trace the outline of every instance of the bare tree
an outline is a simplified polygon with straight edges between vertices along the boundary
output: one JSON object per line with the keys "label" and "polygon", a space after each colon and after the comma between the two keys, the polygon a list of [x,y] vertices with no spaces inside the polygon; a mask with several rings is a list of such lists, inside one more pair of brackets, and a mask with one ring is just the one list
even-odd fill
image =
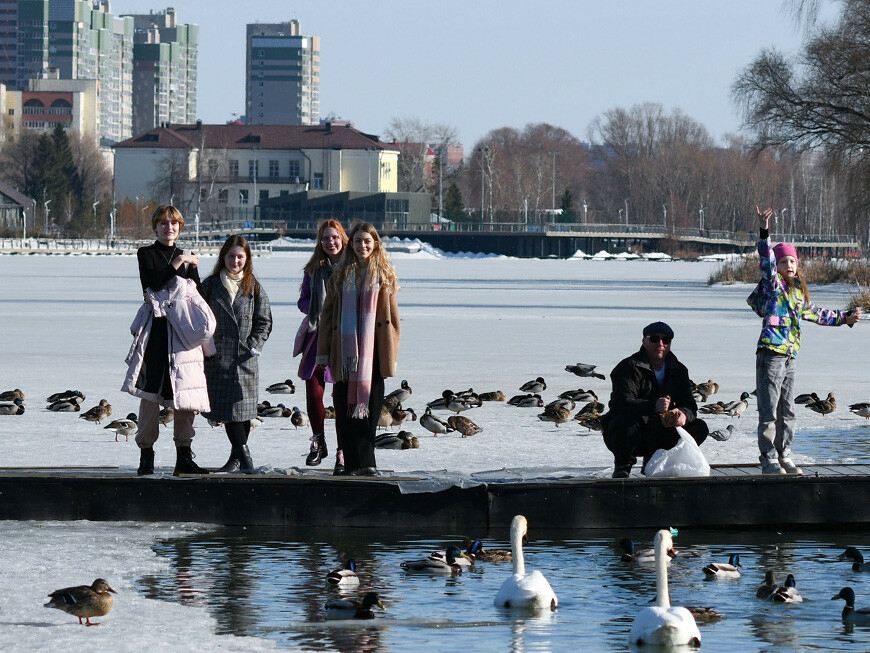
{"label": "bare tree", "polygon": [[455,127],[441,123],[428,123],[416,118],[405,118],[393,117],[385,132],[385,137],[395,142],[400,152],[398,167],[398,183],[400,192],[424,192],[430,190],[436,178],[431,168],[435,160],[433,149],[455,142],[458,133]]}

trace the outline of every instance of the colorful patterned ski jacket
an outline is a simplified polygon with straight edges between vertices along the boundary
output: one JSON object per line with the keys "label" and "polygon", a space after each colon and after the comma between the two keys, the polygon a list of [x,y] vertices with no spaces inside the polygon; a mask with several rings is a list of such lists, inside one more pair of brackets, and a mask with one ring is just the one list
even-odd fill
{"label": "colorful patterned ski jacket", "polygon": [[763,326],[757,347],[766,349],[795,358],[800,347],[800,319],[826,326],[840,326],[846,322],[846,311],[823,309],[804,301],[803,291],[798,287],[789,288],[784,278],[778,273],[775,258],[769,236],[758,240],[758,249],[765,297]]}

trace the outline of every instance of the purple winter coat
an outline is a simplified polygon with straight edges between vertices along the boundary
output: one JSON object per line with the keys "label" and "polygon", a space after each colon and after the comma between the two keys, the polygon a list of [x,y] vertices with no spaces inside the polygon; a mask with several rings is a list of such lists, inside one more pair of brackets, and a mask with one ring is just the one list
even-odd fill
{"label": "purple winter coat", "polygon": [[[294,357],[302,354],[298,374],[301,379],[306,380],[311,378],[316,367],[317,345],[319,328],[313,331],[308,331],[308,314],[311,298],[312,275],[306,271],[303,278],[300,296],[297,302],[297,307],[305,315],[295,337],[293,353]],[[326,383],[334,383],[328,365],[324,370],[324,378]]]}

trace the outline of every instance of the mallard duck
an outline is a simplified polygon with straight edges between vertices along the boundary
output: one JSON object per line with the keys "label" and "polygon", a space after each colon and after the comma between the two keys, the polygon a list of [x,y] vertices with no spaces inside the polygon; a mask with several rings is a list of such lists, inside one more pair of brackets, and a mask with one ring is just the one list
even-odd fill
{"label": "mallard duck", "polygon": [[283,417],[286,407],[284,404],[280,403],[274,406],[270,405],[268,402],[263,402],[263,406],[258,412],[258,416],[262,418],[272,418]]}
{"label": "mallard duck", "polygon": [[[494,549],[484,548],[481,542],[481,546],[475,553],[476,559],[485,562],[491,562],[512,561],[512,551],[509,549]],[[468,549],[474,542],[470,540],[466,540],[463,545]]]}
{"label": "mallard duck", "polygon": [[324,606],[327,620],[338,619],[374,619],[374,614],[372,608],[376,606],[382,609],[385,609],[377,593],[373,592],[369,592],[363,596],[361,601],[352,599],[333,599],[327,602]]}
{"label": "mallard duck", "polygon": [[442,392],[441,397],[427,403],[427,407],[436,410],[447,410],[446,402],[447,404],[446,397],[455,395],[452,390],[447,389]]}
{"label": "mallard duck", "polygon": [[554,423],[557,427],[561,424],[571,420],[571,410],[565,406],[547,406],[544,411],[537,416],[539,420]]}
{"label": "mallard duck", "polygon": [[420,447],[419,440],[408,431],[401,431],[397,433],[383,433],[375,436],[375,448],[386,449],[402,450]]}
{"label": "mallard duck", "polygon": [[533,394],[538,394],[547,388],[545,380],[541,377],[536,378],[521,385],[518,389],[522,392]]}
{"label": "mallard duck", "polygon": [[66,390],[66,391],[55,393],[49,396],[46,400],[47,403],[52,403],[67,400],[75,400],[79,402],[83,401],[85,399],[85,395],[81,392],[77,390]]}
{"label": "mallard duck", "polygon": [[770,600],[774,602],[787,603],[795,603],[802,602],[802,598],[797,589],[796,588],[796,583],[793,574],[788,574],[784,585],[776,589],[770,596]]}
{"label": "mallard duck", "polygon": [[0,392],[0,401],[5,402],[11,402],[15,399],[20,399],[25,402],[25,395],[22,390],[15,388],[17,389]]}
{"label": "mallard duck", "polygon": [[[656,559],[655,554],[655,549],[636,549],[635,544],[630,538],[623,538],[618,542],[623,551],[621,558],[623,561],[644,564],[655,564]],[[677,555],[676,550],[671,547],[666,551],[667,555],[666,563],[670,565],[670,560]]]}
{"label": "mallard duck", "polygon": [[502,391],[498,390],[496,391],[484,392],[479,394],[478,396],[481,402],[502,401],[506,401],[506,396]]}
{"label": "mallard duck", "polygon": [[751,395],[747,392],[742,392],[739,399],[727,405],[725,412],[730,416],[740,418],[743,413],[748,409],[748,400]]}
{"label": "mallard duck", "polygon": [[407,381],[408,380],[401,380],[400,388],[391,392],[384,398],[384,402],[388,404],[394,404],[394,406],[398,406],[408,400],[412,394],[412,390]]}
{"label": "mallard duck", "polygon": [[814,392],[811,393],[805,393],[797,395],[794,399],[794,403],[799,404],[806,404],[821,400],[820,397]]}
{"label": "mallard duck", "polygon": [[433,415],[430,407],[427,406],[425,413],[421,416],[419,421],[421,426],[427,430],[433,433],[436,438],[438,434],[440,434],[451,432],[454,430],[446,421]]}
{"label": "mallard duck", "polygon": [[310,419],[306,414],[301,412],[299,408],[294,406],[291,411],[290,419],[295,428],[306,426],[310,423]]}
{"label": "mallard duck", "polygon": [[510,398],[507,403],[514,406],[521,407],[526,407],[528,408],[533,407],[537,408],[545,405],[540,395],[534,394],[525,394],[523,395],[517,395]]}
{"label": "mallard duck", "polygon": [[843,621],[849,623],[866,624],[870,623],[870,608],[855,608],[855,591],[850,587],[844,587],[835,595],[830,600],[844,599],[846,603],[841,616]]}
{"label": "mallard duck", "polygon": [[444,390],[443,397],[445,401],[445,406],[449,411],[457,413],[464,411],[476,406],[478,402],[473,400],[465,399],[455,394],[448,390]]}
{"label": "mallard duck", "polygon": [[585,414],[594,413],[599,414],[603,413],[606,407],[603,403],[594,400],[589,402],[583,406],[578,410],[577,415],[581,415]]}
{"label": "mallard duck", "polygon": [[778,588],[776,581],[774,572],[771,570],[766,570],[764,581],[756,590],[756,597],[762,599],[769,600],[773,594]]}
{"label": "mallard duck", "polygon": [[581,402],[597,401],[598,399],[597,394],[591,390],[584,390],[580,388],[575,390],[569,390],[564,392],[559,395],[560,398],[568,398],[578,403]]}
{"label": "mallard duck", "polygon": [[400,407],[389,410],[385,404],[382,409],[378,424],[381,428],[397,427],[401,426],[403,422],[410,418],[412,422],[418,420],[415,411],[411,408],[404,409]]}
{"label": "mallard duck", "polygon": [[91,617],[105,616],[111,609],[113,604],[112,594],[116,593],[104,579],[98,578],[89,586],[85,585],[65,588],[53,591],[48,595],[51,600],[43,606],[57,609],[77,617],[81,625],[83,618],[86,626],[94,626],[99,624],[90,622]]}
{"label": "mallard duck", "polygon": [[324,419],[335,419],[335,408],[332,406],[327,406],[324,410]]}
{"label": "mallard duck", "polygon": [[837,407],[836,400],[833,393],[829,393],[826,399],[822,400],[822,399],[806,404],[805,407],[818,413],[824,415],[828,414],[834,411]]}
{"label": "mallard duck", "polygon": [[448,575],[458,575],[462,573],[462,566],[457,562],[457,558],[466,557],[457,546],[451,546],[446,549],[444,559],[439,559],[431,557],[415,560],[407,561],[400,563],[400,567],[406,571]]}
{"label": "mallard duck", "polygon": [[567,371],[581,377],[590,377],[594,378],[605,379],[605,375],[595,372],[597,366],[583,363],[579,363],[572,365],[568,365],[564,368]]}
{"label": "mallard duck", "polygon": [[[719,391],[719,384],[709,379],[706,383],[701,383],[696,385],[697,391],[706,397],[715,394]],[[703,400],[706,401],[706,398]]]}
{"label": "mallard duck", "polygon": [[12,402],[0,404],[0,415],[22,415],[25,411],[25,407],[22,400],[19,398],[15,398]]}
{"label": "mallard duck", "polygon": [[448,426],[461,434],[463,438],[473,436],[481,432],[482,428],[466,417],[458,415],[448,417],[447,422]]}
{"label": "mallard duck", "polygon": [[742,566],[739,560],[739,554],[735,553],[730,555],[728,563],[712,563],[703,567],[703,571],[707,579],[727,579],[738,578],[742,575],[738,568]]}
{"label": "mallard duck", "polygon": [[870,563],[864,563],[864,559],[862,554],[856,547],[848,547],[838,558],[842,560],[853,560],[852,570],[858,572],[870,572]]}
{"label": "mallard duck", "polygon": [[720,401],[715,403],[707,404],[703,405],[699,407],[698,412],[706,414],[722,414],[726,413],[728,406],[724,402]]}
{"label": "mallard duck", "polygon": [[112,415],[112,407],[107,400],[101,399],[98,405],[81,414],[79,417],[88,421],[99,423],[104,419]]}
{"label": "mallard duck", "polygon": [[573,418],[576,422],[590,430],[601,432],[603,429],[602,418],[603,416],[594,412],[588,413],[579,413]]}
{"label": "mallard duck", "polygon": [[523,515],[516,515],[512,521],[510,532],[513,570],[510,576],[504,580],[494,599],[494,606],[501,608],[535,610],[555,610],[558,605],[558,599],[552,588],[540,570],[526,571],[522,543],[528,533],[528,521]]}
{"label": "mallard duck", "polygon": [[656,535],[654,544],[656,573],[656,596],[655,605],[643,609],[634,620],[629,637],[630,644],[634,646],[650,645],[663,647],[690,646],[701,646],[701,635],[694,618],[690,611],[684,607],[671,606],[668,586],[667,563],[674,554],[672,537],[669,531],[662,529]]}
{"label": "mallard duck", "polygon": [[[473,568],[476,561],[477,554],[482,548],[482,543],[477,539],[466,544],[466,548],[463,555],[459,555],[455,556],[455,563],[465,568]],[[440,550],[432,553],[429,557],[436,560],[446,561],[447,554],[446,550]]]}
{"label": "mallard duck", "polygon": [[473,407],[481,407],[483,402],[478,394],[474,392],[473,388],[468,389],[454,394],[459,398]]}
{"label": "mallard duck", "polygon": [[348,560],[343,568],[332,571],[327,574],[327,583],[341,587],[350,587],[359,585],[359,579],[355,571],[355,560]]}
{"label": "mallard duck", "polygon": [[849,406],[850,411],[857,415],[865,418],[870,419],[870,402],[861,402]]}
{"label": "mallard duck", "polygon": [[545,410],[551,408],[567,408],[570,412],[576,408],[576,402],[569,397],[560,397],[545,405]]}
{"label": "mallard duck", "polygon": [[51,403],[47,405],[46,410],[53,412],[79,412],[81,408],[77,398],[73,397],[68,399],[62,399]]}
{"label": "mallard duck", "polygon": [[164,426],[166,426],[174,420],[174,409],[171,407],[163,407],[159,412],[158,417],[158,421]]}
{"label": "mallard duck", "polygon": [[723,614],[712,607],[706,606],[686,606],[686,608],[691,614],[697,623],[707,624],[714,623],[723,619],[724,618]]}
{"label": "mallard duck", "polygon": [[114,420],[103,428],[115,431],[115,441],[118,442],[118,435],[124,435],[127,442],[130,435],[135,435],[138,431],[138,419],[136,413],[129,413],[125,419],[120,419]]}
{"label": "mallard duck", "polygon": [[267,386],[266,391],[272,394],[295,394],[295,385],[291,379],[287,379],[282,383],[275,383]]}

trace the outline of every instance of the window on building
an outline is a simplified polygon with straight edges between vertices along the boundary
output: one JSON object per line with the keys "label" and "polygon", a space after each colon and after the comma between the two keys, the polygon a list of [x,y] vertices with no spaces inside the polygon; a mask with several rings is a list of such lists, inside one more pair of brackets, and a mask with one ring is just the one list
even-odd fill
{"label": "window on building", "polygon": [[249,160],[249,166],[248,175],[250,179],[254,179],[258,178],[259,174],[259,160]]}
{"label": "window on building", "polygon": [[249,202],[249,189],[239,189],[239,204],[243,205],[247,205]]}
{"label": "window on building", "polygon": [[298,161],[289,161],[289,178],[300,178],[300,166]]}
{"label": "window on building", "polygon": [[314,173],[312,183],[312,188],[315,190],[319,190],[323,189],[323,173]]}
{"label": "window on building", "polygon": [[238,160],[229,160],[229,173],[230,177],[238,177],[239,173],[239,164]]}
{"label": "window on building", "polygon": [[269,160],[269,178],[273,179],[277,179],[279,176],[279,160]]}
{"label": "window on building", "polygon": [[207,164],[208,170],[209,175],[213,177],[216,176],[218,170],[219,164],[216,159],[209,159]]}
{"label": "window on building", "polygon": [[261,202],[268,199],[269,197],[269,191],[267,190],[260,190],[259,193],[259,197],[258,202]]}
{"label": "window on building", "polygon": [[228,203],[228,189],[224,188],[224,189],[219,190],[218,199],[219,203],[225,204]]}
{"label": "window on building", "polygon": [[201,203],[207,201],[209,193],[207,188],[200,188],[199,196],[199,200]]}

